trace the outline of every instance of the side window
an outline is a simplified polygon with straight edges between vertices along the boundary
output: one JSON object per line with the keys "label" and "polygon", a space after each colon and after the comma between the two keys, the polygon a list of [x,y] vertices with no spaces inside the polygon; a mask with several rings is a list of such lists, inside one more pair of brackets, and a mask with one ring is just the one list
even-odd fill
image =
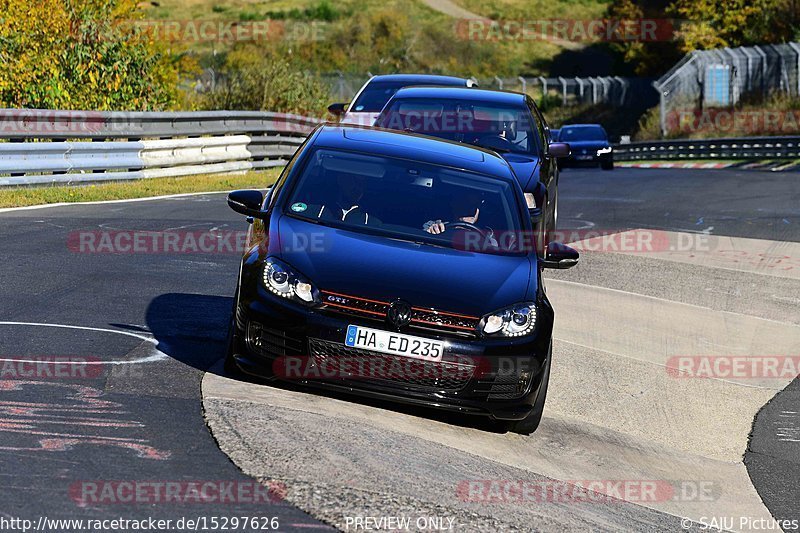
{"label": "side window", "polygon": [[534,123],[533,125],[536,137],[537,143],[542,154],[546,153],[546,148],[548,144],[548,137],[546,123],[539,111],[530,97],[526,97],[526,101]]}
{"label": "side window", "polygon": [[271,209],[274,205],[287,180],[288,176],[305,148],[309,139],[313,136],[313,134],[308,136],[298,148],[289,162],[284,168],[279,177],[276,181],[269,193],[267,209]]}

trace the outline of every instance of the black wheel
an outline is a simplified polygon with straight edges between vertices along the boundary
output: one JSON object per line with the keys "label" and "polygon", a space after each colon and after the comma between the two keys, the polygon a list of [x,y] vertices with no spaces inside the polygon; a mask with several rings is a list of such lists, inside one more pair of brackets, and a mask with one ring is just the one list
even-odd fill
{"label": "black wheel", "polygon": [[535,244],[538,257],[545,258],[548,243],[553,234],[553,228],[551,226],[551,215],[545,216],[548,203],[548,199],[545,195],[543,202],[545,212],[537,224],[535,230]]}
{"label": "black wheel", "polygon": [[238,281],[237,283],[237,289],[234,297],[234,301],[229,322],[226,344],[226,351],[224,359],[224,370],[227,375],[233,377],[241,375],[241,371],[235,361],[235,333],[236,329],[235,324],[236,307],[238,302]]}
{"label": "black wheel", "polygon": [[529,435],[536,431],[542,419],[549,381],[550,371],[550,364],[552,356],[552,342],[551,344],[546,362],[539,393],[530,414],[522,420],[505,423],[507,431],[525,435]]}
{"label": "black wheel", "polygon": [[606,171],[613,170],[614,168],[614,163],[613,161],[609,161],[607,162],[602,162],[601,165],[601,169]]}

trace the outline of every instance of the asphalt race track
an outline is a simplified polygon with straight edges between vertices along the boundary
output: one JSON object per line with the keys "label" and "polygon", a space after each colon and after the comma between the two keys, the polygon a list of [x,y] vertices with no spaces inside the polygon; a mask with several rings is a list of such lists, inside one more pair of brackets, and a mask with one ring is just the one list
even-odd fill
{"label": "asphalt race track", "polygon": [[[571,270],[547,274],[547,290],[556,312],[554,359],[547,406],[540,430],[530,437],[501,433],[483,421],[348,397],[248,382],[223,376],[220,363],[238,261],[236,253],[93,253],[75,245],[86,232],[225,232],[245,230],[245,222],[227,208],[222,194],[0,212],[1,278],[0,313],[0,411],[3,517],[62,518],[279,516],[281,530],[325,530],[328,524],[355,531],[358,517],[405,517],[432,530],[701,530],[704,522],[735,530],[758,530],[758,520],[800,520],[800,386],[790,373],[695,377],[674,368],[704,357],[800,356],[800,188],[793,174],[751,171],[618,169],[612,172],[567,169],[561,175],[559,221],[565,239],[583,250],[581,264]],[[251,482],[255,477],[274,489],[268,501],[167,502],[100,498],[86,488],[125,482]],[[653,499],[634,495],[626,500],[551,498],[491,498],[476,488],[524,482],[552,487],[559,481],[650,481],[660,488]],[[67,375],[23,375],[21,361],[69,360]]]}

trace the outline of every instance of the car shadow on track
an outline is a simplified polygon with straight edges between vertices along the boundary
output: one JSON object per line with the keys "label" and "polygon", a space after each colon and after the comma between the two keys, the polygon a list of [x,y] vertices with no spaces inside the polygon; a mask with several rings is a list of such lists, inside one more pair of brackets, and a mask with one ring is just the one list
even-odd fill
{"label": "car shadow on track", "polygon": [[214,372],[220,375],[282,390],[307,392],[316,395],[393,411],[459,426],[473,428],[495,433],[503,432],[498,425],[482,417],[456,414],[443,411],[371,399],[342,393],[306,388],[292,383],[268,381],[245,375],[225,376],[217,362],[224,356],[228,322],[233,302],[232,297],[179,293],[169,293],[158,296],[151,301],[146,312],[146,324],[158,343],[158,349],[179,362],[206,372]]}

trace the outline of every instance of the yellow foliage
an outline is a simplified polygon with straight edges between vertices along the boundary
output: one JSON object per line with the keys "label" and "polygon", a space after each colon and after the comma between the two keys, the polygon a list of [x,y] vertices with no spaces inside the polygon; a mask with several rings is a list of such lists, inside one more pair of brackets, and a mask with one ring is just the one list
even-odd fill
{"label": "yellow foliage", "polygon": [[177,73],[174,61],[150,39],[147,34],[134,24],[139,16],[136,0],[0,0],[0,107],[15,107],[110,110],[115,109],[166,109],[175,102],[177,94]]}

